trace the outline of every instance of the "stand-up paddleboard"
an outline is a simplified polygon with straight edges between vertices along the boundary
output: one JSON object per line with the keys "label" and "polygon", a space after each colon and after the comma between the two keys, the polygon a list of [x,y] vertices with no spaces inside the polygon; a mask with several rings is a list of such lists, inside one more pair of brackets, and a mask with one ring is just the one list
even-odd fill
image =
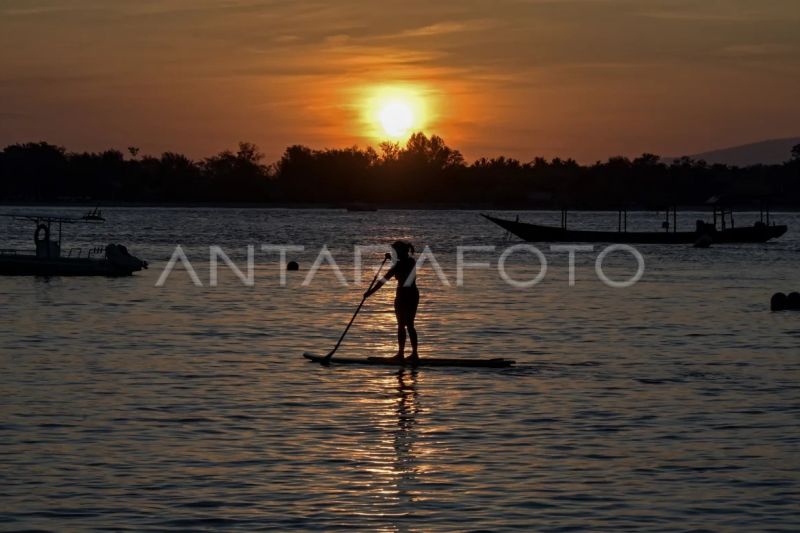
{"label": "stand-up paddleboard", "polygon": [[[474,367],[505,368],[514,365],[515,361],[503,358],[481,359],[426,358],[420,358],[416,362],[404,361],[401,363],[392,358],[386,357],[368,357],[362,358],[332,357],[328,362],[332,364],[347,364],[370,365],[401,367]],[[308,360],[321,363],[325,361],[325,356],[308,353],[302,354]]]}

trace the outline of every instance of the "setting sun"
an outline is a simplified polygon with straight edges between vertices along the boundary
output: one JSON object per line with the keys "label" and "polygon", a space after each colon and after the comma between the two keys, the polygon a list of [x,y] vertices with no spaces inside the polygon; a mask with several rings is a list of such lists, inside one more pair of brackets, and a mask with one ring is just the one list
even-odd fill
{"label": "setting sun", "polygon": [[380,140],[403,141],[414,131],[421,131],[428,125],[429,115],[428,108],[421,87],[407,86],[384,86],[370,89],[364,103],[364,119],[367,127],[371,132],[371,136]]}
{"label": "setting sun", "polygon": [[407,103],[400,101],[394,101],[386,104],[380,111],[379,119],[385,133],[392,137],[402,137],[408,134],[413,123],[414,117],[411,108]]}

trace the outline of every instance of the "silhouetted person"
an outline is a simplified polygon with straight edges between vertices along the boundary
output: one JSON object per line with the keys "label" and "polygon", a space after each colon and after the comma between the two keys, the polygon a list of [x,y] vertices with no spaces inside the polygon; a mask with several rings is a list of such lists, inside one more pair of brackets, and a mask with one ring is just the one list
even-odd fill
{"label": "silhouetted person", "polygon": [[418,343],[417,334],[414,323],[419,301],[419,293],[416,283],[416,260],[410,255],[414,253],[413,244],[403,241],[396,241],[392,246],[396,253],[397,259],[385,276],[363,295],[367,298],[382,287],[387,281],[393,277],[397,278],[397,286],[394,306],[398,329],[398,352],[395,358],[399,361],[403,361],[407,330],[411,343],[412,351],[407,360],[411,362],[418,360]]}

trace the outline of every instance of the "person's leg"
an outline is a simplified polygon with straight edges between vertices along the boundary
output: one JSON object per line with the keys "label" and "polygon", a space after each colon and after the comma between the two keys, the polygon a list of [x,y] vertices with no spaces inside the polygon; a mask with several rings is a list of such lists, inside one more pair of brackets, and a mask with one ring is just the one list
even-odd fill
{"label": "person's leg", "polygon": [[406,341],[406,327],[404,321],[398,321],[398,350],[397,357],[402,358],[404,354],[405,343]]}
{"label": "person's leg", "polygon": [[405,324],[401,302],[396,299],[394,303],[396,318],[397,322],[398,352],[394,358],[402,359],[404,355],[404,351],[406,338]]}
{"label": "person's leg", "polygon": [[412,350],[410,357],[413,358],[418,358],[418,339],[416,330],[414,324],[413,320],[407,324],[408,335],[410,339]]}
{"label": "person's leg", "polygon": [[411,343],[412,349],[410,357],[415,359],[418,358],[418,339],[415,327],[415,320],[418,304],[418,297],[409,305],[408,314],[405,321]]}

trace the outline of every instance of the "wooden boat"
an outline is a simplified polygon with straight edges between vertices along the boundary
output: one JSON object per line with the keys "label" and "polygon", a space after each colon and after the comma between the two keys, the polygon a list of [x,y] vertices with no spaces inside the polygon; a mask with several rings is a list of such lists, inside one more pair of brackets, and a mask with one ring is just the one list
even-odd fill
{"label": "wooden boat", "polygon": [[715,243],[761,243],[780,236],[787,232],[787,226],[766,223],[759,221],[749,227],[729,227],[724,225],[720,228],[715,224],[698,221],[695,231],[675,231],[674,222],[671,229],[669,223],[665,223],[665,230],[657,232],[629,232],[620,225],[618,231],[571,230],[566,227],[565,217],[562,213],[562,227],[548,226],[501,219],[487,215],[481,215],[511,233],[528,242],[591,242],[637,244],[695,244],[701,239]]}
{"label": "wooden boat", "polygon": [[[135,272],[147,268],[147,262],[130,255],[124,246],[117,244],[110,244],[104,247],[91,248],[84,253],[82,249],[70,250],[67,256],[62,255],[62,225],[100,220],[96,219],[77,218],[30,214],[9,214],[4,216],[31,221],[37,226],[34,234],[35,250],[31,254],[24,251],[5,249],[0,249],[0,275],[67,276],[104,276],[111,277],[128,276]],[[51,229],[54,224],[58,225],[58,240],[51,240]]]}

